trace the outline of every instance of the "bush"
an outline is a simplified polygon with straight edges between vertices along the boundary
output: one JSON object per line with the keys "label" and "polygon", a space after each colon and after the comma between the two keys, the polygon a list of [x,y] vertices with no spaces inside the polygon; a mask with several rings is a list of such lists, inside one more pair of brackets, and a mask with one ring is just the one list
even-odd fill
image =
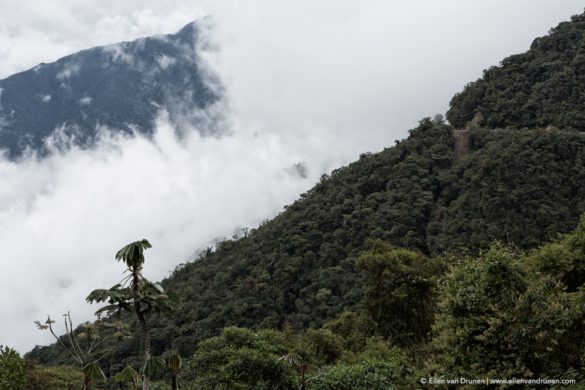
{"label": "bush", "polygon": [[439,374],[454,377],[461,375],[469,376],[565,378],[584,379],[578,375],[585,367],[585,341],[583,334],[585,327],[585,292],[581,283],[573,277],[568,279],[566,271],[577,270],[582,262],[582,246],[574,246],[575,239],[583,234],[581,226],[576,232],[553,244],[546,245],[528,255],[519,254],[499,244],[495,244],[478,259],[467,259],[452,268],[445,279],[442,288],[441,314],[438,318],[434,343],[440,350],[442,370]]}
{"label": "bush", "polygon": [[207,339],[199,343],[197,350],[191,362],[187,378],[194,380],[195,384],[203,388],[226,389],[295,389],[295,375],[292,368],[278,362],[278,358],[286,353],[288,348],[286,340],[282,333],[274,331],[263,331],[255,333],[247,329],[228,327],[223,330],[220,336]]}
{"label": "bush", "polygon": [[347,390],[398,389],[409,388],[416,383],[416,379],[412,376],[410,371],[401,359],[387,360],[368,359],[355,364],[340,364],[324,370],[313,375],[308,382],[308,389],[313,390]]}
{"label": "bush", "polygon": [[341,355],[343,351],[343,339],[339,336],[326,329],[317,329],[319,330],[309,329],[302,338],[300,345],[318,365],[326,365],[335,363]]}
{"label": "bush", "polygon": [[435,310],[434,285],[435,265],[434,261],[415,251],[393,247],[379,239],[371,239],[366,242],[367,250],[362,253],[356,262],[357,269],[361,271],[365,280],[365,299],[364,303],[367,313],[376,322],[379,333],[399,345],[409,345],[426,340],[433,322]]}
{"label": "bush", "polygon": [[11,348],[0,345],[0,389],[5,390],[20,390],[25,383],[26,379],[25,372],[25,366],[24,362],[18,353]]}
{"label": "bush", "polygon": [[23,390],[78,390],[82,388],[84,384],[84,375],[80,370],[66,366],[39,366],[27,361],[26,372],[27,383]]}

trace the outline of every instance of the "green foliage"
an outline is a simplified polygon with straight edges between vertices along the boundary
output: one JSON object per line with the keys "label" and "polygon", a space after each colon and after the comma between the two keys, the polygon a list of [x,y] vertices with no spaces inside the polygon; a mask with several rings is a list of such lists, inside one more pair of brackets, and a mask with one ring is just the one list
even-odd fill
{"label": "green foliage", "polygon": [[452,269],[445,279],[442,288],[441,315],[436,326],[442,336],[435,343],[440,346],[444,342],[444,355],[449,361],[446,368],[454,375],[464,375],[468,376],[494,374],[504,377],[511,376],[524,377],[527,372],[525,367],[516,365],[516,346],[510,342],[508,330],[513,320],[513,311],[519,296],[527,290],[526,270],[517,255],[501,245],[497,244],[477,259],[465,259],[460,266]]}
{"label": "green foliage", "polygon": [[323,328],[339,336],[343,339],[343,348],[348,351],[355,352],[361,351],[365,346],[367,338],[374,335],[377,330],[377,326],[376,322],[372,320],[370,316],[361,312],[356,312],[348,311],[343,313],[335,319],[331,320],[324,324]]}
{"label": "green foliage", "polygon": [[126,263],[128,275],[118,284],[107,290],[99,289],[92,291],[85,300],[90,303],[108,302],[108,304],[97,311],[98,315],[104,312],[121,315],[123,311],[134,313],[142,331],[143,356],[142,383],[142,388],[146,390],[150,388],[149,379],[158,369],[165,366],[158,358],[151,358],[151,329],[146,317],[153,313],[169,313],[173,311],[177,299],[175,295],[166,293],[162,286],[158,283],[154,283],[145,278],[142,273],[144,262],[144,250],[152,247],[146,239],[126,245],[116,253],[115,260]]}
{"label": "green foliage", "polygon": [[57,341],[59,345],[73,360],[77,364],[83,368],[102,359],[113,351],[117,342],[127,336],[127,325],[120,321],[108,322],[100,318],[93,323],[84,323],[74,329],[72,318],[68,311],[63,317],[64,321],[65,335],[60,337],[55,333],[54,326],[55,321],[48,316],[46,322],[35,321],[37,328],[41,330],[49,330],[52,335]]}
{"label": "green foliage", "polygon": [[380,240],[368,240],[366,244],[366,251],[361,254],[357,262],[357,267],[365,276],[366,291],[364,304],[368,313],[377,325],[378,331],[385,337],[400,345],[408,345],[425,340],[433,323],[435,303],[433,278],[436,274],[437,267],[433,267],[433,261],[416,252],[405,249],[394,248]]}
{"label": "green foliage", "polygon": [[172,354],[166,361],[166,365],[171,374],[172,377],[176,377],[178,375],[182,368],[182,361],[181,357],[177,354]]}
{"label": "green foliage", "polygon": [[[582,267],[583,260],[582,251],[584,247],[574,243],[582,241],[585,219],[574,233],[527,255],[520,254],[499,244],[494,245],[478,259],[465,259],[451,268],[442,285],[441,313],[437,321],[434,345],[438,347],[442,368],[447,376],[506,377],[547,377],[584,379],[585,361],[585,340],[583,336],[585,329],[585,295],[583,282],[575,289],[567,289],[566,276],[562,270]],[[555,253],[554,263],[545,262],[552,259],[551,252]]]}
{"label": "green foliage", "polygon": [[481,114],[480,126],[492,128],[505,127],[518,129],[531,128],[544,128],[551,125],[561,128],[571,128],[585,130],[585,102],[582,96],[585,91],[585,73],[581,71],[585,65],[585,13],[573,17],[570,22],[564,22],[553,28],[547,36],[535,39],[527,52],[505,58],[500,65],[485,70],[481,79],[467,85],[464,90],[453,97],[447,117],[451,124],[461,129],[479,113]]}
{"label": "green foliage", "polygon": [[572,292],[576,292],[581,286],[585,285],[585,224],[583,220],[571,234],[563,236],[555,242],[546,244],[532,252],[527,260],[535,269],[538,272],[545,273],[562,282],[567,291]]}
{"label": "green foliage", "polygon": [[558,131],[470,130],[471,151],[464,159],[458,162],[447,172],[442,172],[438,177],[443,195],[438,200],[427,228],[427,241],[430,253],[435,255],[465,249],[474,254],[476,248],[486,249],[494,239],[524,248],[533,248],[575,228],[581,213],[585,212],[585,137],[580,134]]}
{"label": "green foliage", "polygon": [[341,355],[343,351],[343,339],[339,336],[327,329],[309,329],[303,336],[300,342],[302,350],[306,353],[319,365],[326,365],[335,363]]}
{"label": "green foliage", "polygon": [[191,362],[188,375],[189,379],[194,379],[194,383],[203,388],[224,389],[294,389],[295,377],[292,367],[279,363],[278,358],[285,353],[290,343],[283,334],[273,331],[263,331],[256,333],[246,329],[228,327],[223,330],[220,336],[205,340],[198,344],[196,352]]}
{"label": "green foliage", "polygon": [[0,389],[5,390],[20,390],[22,386],[26,383],[25,367],[25,363],[17,352],[9,347],[7,347],[0,345]]}
{"label": "green foliage", "polygon": [[394,389],[414,388],[416,383],[417,378],[414,378],[409,370],[403,357],[397,355],[391,359],[367,359],[358,363],[350,364],[343,363],[323,370],[310,377],[308,384],[308,389],[313,390],[366,390],[377,389],[381,390]]}
{"label": "green foliage", "polygon": [[[292,388],[337,389],[416,388],[419,372],[447,377],[585,378],[585,221],[574,232],[534,250],[541,244],[573,229],[585,207],[585,136],[572,130],[585,130],[585,50],[585,13],[553,29],[547,37],[536,39],[528,53],[509,57],[453,98],[447,118],[457,128],[468,127],[460,136],[455,160],[453,128],[440,120],[423,119],[404,141],[377,154],[365,153],[356,162],[322,177],[320,182],[272,220],[202,252],[197,260],[181,266],[161,285],[147,281],[141,273],[148,241],[135,241],[115,254],[130,270],[129,278],[107,290],[94,290],[87,300],[109,304],[98,311],[135,313],[143,332],[147,378],[158,361],[150,358],[150,338],[155,356],[171,349],[191,358],[184,378],[197,388]],[[134,364],[140,346],[135,339],[125,339],[112,357],[112,361]],[[65,362],[71,360],[53,348],[37,348],[29,355],[42,361]],[[172,292],[185,298],[171,320],[156,313],[170,307]],[[136,373],[123,370],[118,378],[137,382]],[[175,379],[180,360],[168,367]],[[152,389],[165,385],[152,383]]]}
{"label": "green foliage", "polygon": [[125,263],[129,269],[135,268],[137,269],[141,269],[145,261],[144,256],[144,250],[152,248],[151,244],[146,239],[142,239],[142,240],[131,243],[125,246],[116,253],[115,258],[117,261],[121,261]]}
{"label": "green foliage", "polygon": [[98,362],[94,360],[94,362],[88,364],[83,368],[83,372],[86,378],[91,382],[106,382],[107,380],[105,375]]}
{"label": "green foliage", "polygon": [[66,366],[41,366],[30,363],[27,363],[26,372],[27,381],[25,386],[21,389],[26,390],[78,390],[84,387],[84,375],[81,370]]}
{"label": "green foliage", "polygon": [[142,368],[141,371],[142,374],[147,377],[153,377],[164,372],[166,368],[166,364],[165,360],[159,357],[151,357]]}
{"label": "green foliage", "polygon": [[118,251],[115,256],[115,260],[124,262],[128,268],[129,275],[121,283],[117,284],[109,289],[97,289],[92,291],[85,300],[90,303],[97,303],[106,302],[109,304],[97,310],[96,315],[105,312],[116,313],[124,310],[134,312],[138,317],[147,315],[152,312],[172,312],[177,297],[172,294],[167,294],[159,283],[155,283],[148,280],[142,275],[142,270],[144,262],[144,250],[152,247],[148,241],[144,239],[129,244]]}
{"label": "green foliage", "polygon": [[171,355],[166,359],[166,366],[170,374],[171,378],[171,385],[173,390],[178,389],[178,382],[179,374],[182,368],[182,358],[177,354],[175,353]]}
{"label": "green foliage", "polygon": [[[365,273],[356,273],[356,264],[368,238],[379,239],[395,247],[412,249],[432,258],[455,251],[473,255],[489,246],[494,239],[517,245],[520,249],[535,248],[543,242],[575,228],[581,212],[585,209],[585,136],[561,131],[470,130],[470,151],[458,162],[437,158],[435,144],[452,150],[452,127],[424,119],[407,140],[378,154],[363,155],[360,160],[334,172],[275,218],[256,229],[244,230],[241,239],[220,241],[215,248],[204,251],[197,260],[178,267],[172,275],[161,283],[165,293],[181,296],[182,300],[172,318],[154,313],[149,318],[153,355],[161,355],[168,350],[174,350],[183,356],[191,356],[200,340],[215,336],[224,327],[233,325],[253,329],[290,327],[296,330],[320,327],[343,312],[356,310],[370,285],[362,280]],[[134,321],[135,338],[121,341],[112,357],[114,361],[131,363],[138,368],[140,329]],[[67,357],[53,349],[40,347],[30,354],[41,362],[68,363]],[[433,261],[437,276],[442,273],[441,265]],[[106,294],[127,294],[111,288]],[[428,270],[417,278],[428,278]],[[132,323],[130,316],[122,316],[127,322]],[[413,340],[409,335],[400,343]]]}
{"label": "green foliage", "polygon": [[138,372],[131,366],[127,365],[119,372],[114,376],[114,382],[119,382],[136,384],[138,380]]}

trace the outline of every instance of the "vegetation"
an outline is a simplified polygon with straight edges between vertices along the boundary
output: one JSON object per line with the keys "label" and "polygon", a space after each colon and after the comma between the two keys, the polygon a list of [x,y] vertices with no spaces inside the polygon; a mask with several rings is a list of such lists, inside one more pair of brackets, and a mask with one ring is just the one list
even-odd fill
{"label": "vegetation", "polygon": [[[559,378],[585,381],[585,215],[585,166],[585,136],[572,130],[542,129],[517,131],[524,126],[546,126],[553,116],[555,125],[579,129],[573,112],[583,112],[580,100],[555,99],[549,107],[555,114],[549,117],[527,104],[508,112],[504,97],[520,101],[523,95],[511,90],[526,82],[534,93],[549,94],[556,82],[536,81],[530,60],[541,61],[545,52],[562,63],[568,58],[556,54],[561,49],[570,57],[581,37],[585,16],[579,16],[553,30],[549,36],[536,41],[528,55],[512,57],[454,98],[448,119],[458,128],[476,119],[464,135],[465,148],[454,157],[454,128],[438,118],[422,120],[406,139],[378,154],[363,154],[358,161],[333,172],[274,219],[204,251],[195,261],[180,266],[158,286],[141,278],[142,252],[151,245],[141,240],[122,249],[116,257],[129,267],[128,285],[122,283],[108,290],[96,290],[87,299],[111,304],[103,309],[112,315],[126,309],[134,314],[120,317],[142,331],[142,336],[122,340],[103,365],[105,374],[117,381],[140,386],[136,367],[141,349],[144,357],[143,375],[154,379],[152,388],[165,383],[203,388],[348,389],[416,388],[420,378]],[[39,346],[25,357],[43,363],[59,364],[71,361],[62,349]],[[169,293],[183,297],[172,319],[155,313],[154,308],[168,303]],[[479,128],[475,125],[482,124],[516,129]],[[478,114],[473,98],[484,105]],[[147,321],[138,315],[152,312]],[[535,113],[524,116],[521,108]]]}
{"label": "vegetation", "polygon": [[452,266],[442,283],[440,311],[435,328],[436,337],[433,344],[439,348],[443,371],[455,377],[459,376],[523,378],[537,377],[585,379],[585,339],[583,335],[585,328],[585,278],[577,276],[568,283],[567,274],[549,262],[543,267],[542,259],[550,260],[553,254],[555,263],[574,268],[581,268],[585,261],[582,255],[585,241],[585,218],[575,232],[555,243],[546,245],[528,254],[521,253],[497,243],[476,259],[464,259],[458,264]]}
{"label": "vegetation", "polygon": [[551,30],[547,36],[535,39],[527,52],[505,58],[500,65],[484,70],[482,78],[467,85],[464,90],[453,97],[447,117],[451,124],[459,129],[469,125],[478,125],[490,128],[507,127],[516,129],[556,127],[561,128],[573,128],[581,131],[585,130],[585,102],[582,97],[585,90],[585,74],[581,71],[585,65],[585,13],[571,17],[571,22],[563,22]]}
{"label": "vegetation", "polygon": [[0,389],[5,390],[19,390],[26,383],[25,364],[18,352],[10,348],[0,345]]}
{"label": "vegetation", "polygon": [[[184,356],[192,354],[197,341],[216,335],[216,330],[229,325],[255,329],[292,327],[297,330],[318,327],[344,311],[355,309],[366,292],[356,268],[356,261],[370,237],[396,247],[409,248],[431,257],[453,252],[475,254],[496,239],[528,249],[573,229],[581,212],[585,211],[585,136],[557,131],[550,132],[472,131],[470,153],[458,163],[450,160],[451,127],[424,121],[406,141],[379,154],[364,156],[357,162],[332,174],[275,219],[246,233],[239,239],[220,242],[215,249],[204,252],[200,258],[179,268],[162,284],[166,289],[184,298],[171,322],[161,318],[153,318],[153,347],[158,354],[172,348]],[[438,154],[436,145],[445,146],[446,154]],[[127,342],[123,349],[137,353]],[[117,360],[129,355],[125,352]]]}
{"label": "vegetation", "polygon": [[[411,248],[412,257],[400,255],[401,265],[387,264],[388,272],[380,282],[388,288],[384,292],[395,296],[392,306],[377,306],[389,321],[388,309],[397,310],[399,318],[411,318],[400,330],[387,324],[385,336],[392,336],[399,345],[423,341],[435,312],[403,311],[400,306],[411,307],[418,302],[432,303],[435,280],[431,277],[443,267],[439,258],[448,253],[474,255],[487,248],[494,239],[528,250],[574,228],[585,205],[585,137],[571,132],[551,131],[471,130],[469,153],[460,160],[452,161],[452,127],[424,119],[407,140],[378,154],[365,155],[358,161],[334,172],[273,220],[244,233],[239,239],[221,241],[215,248],[207,250],[195,261],[181,266],[161,284],[167,292],[182,297],[172,318],[153,314],[149,319],[152,354],[159,356],[170,349],[187,358],[193,354],[199,341],[216,336],[221,329],[232,325],[253,330],[291,328],[298,331],[321,327],[344,312],[356,310],[366,296],[372,294],[371,283],[381,275],[366,272],[358,259],[363,255],[375,262],[371,242],[394,248]],[[137,331],[133,338],[122,340],[103,368],[107,375],[116,374],[127,364],[140,368],[141,335]],[[65,352],[55,347],[38,347],[26,356],[42,363],[71,364]],[[409,290],[399,284],[415,276],[421,283]],[[133,329],[141,329],[138,320],[123,316]],[[401,294],[424,294],[401,299]],[[421,256],[433,258],[427,265]],[[380,303],[391,303],[382,297]]]}
{"label": "vegetation", "polygon": [[[165,110],[174,126],[182,131],[188,126],[198,125],[202,122],[192,111],[203,110],[220,101],[222,92],[216,77],[207,70],[202,70],[200,60],[196,58],[195,47],[200,44],[200,31],[205,22],[195,22],[187,25],[175,34],[144,38],[107,47],[97,47],[75,53],[51,63],[43,64],[0,80],[1,97],[0,116],[3,120],[0,135],[0,149],[5,150],[8,157],[14,159],[21,157],[28,147],[42,156],[51,152],[45,141],[49,137],[63,138],[82,147],[89,147],[95,144],[99,137],[97,128],[104,126],[114,131],[129,134],[137,131],[147,136],[152,135],[155,130],[155,121],[161,109]],[[169,66],[161,67],[160,58],[169,58]],[[133,60],[129,62],[120,57],[119,52],[131,56]],[[208,84],[212,77],[214,88]]]}
{"label": "vegetation", "polygon": [[[83,370],[84,376],[84,390],[89,389],[92,381],[99,382],[105,382],[106,378],[104,373],[99,364],[100,361],[112,352],[117,344],[106,344],[109,340],[114,338],[118,341],[123,339],[127,326],[119,320],[113,325],[99,319],[93,323],[88,323],[84,324],[75,331],[70,313],[64,313],[65,337],[58,337],[53,328],[54,321],[49,316],[45,322],[35,321],[38,328],[42,330],[49,330],[56,340],[59,345],[64,349],[78,366]],[[107,332],[103,338],[102,336],[104,328],[110,330],[114,332]],[[108,348],[99,347],[109,345]]]}
{"label": "vegetation", "polygon": [[78,390],[84,387],[85,380],[85,375],[81,370],[66,366],[42,366],[27,362],[26,365],[26,385],[21,389],[26,390]]}
{"label": "vegetation", "polygon": [[358,258],[357,268],[366,275],[365,307],[370,318],[376,322],[378,334],[398,345],[406,345],[424,341],[430,331],[434,315],[434,278],[440,270],[433,261],[418,253],[404,249],[395,249],[380,240],[371,240],[366,242],[367,251]]}
{"label": "vegetation", "polygon": [[192,359],[187,376],[202,388],[251,388],[274,389],[295,389],[294,374],[291,368],[278,362],[278,357],[287,352],[287,347],[290,343],[281,332],[267,330],[255,333],[250,330],[232,327],[224,328],[220,335],[200,342],[197,347],[197,352]]}
{"label": "vegetation", "polygon": [[149,372],[151,364],[151,339],[150,328],[147,322],[147,315],[157,312],[172,312],[173,297],[165,293],[164,289],[157,283],[151,282],[144,277],[142,273],[144,261],[144,250],[151,248],[150,243],[144,239],[127,245],[118,251],[115,256],[116,260],[124,262],[127,267],[128,276],[123,279],[120,283],[107,290],[100,289],[92,291],[87,298],[87,302],[108,302],[108,305],[98,310],[96,314],[107,312],[111,314],[120,313],[124,310],[131,312],[135,315],[142,330],[143,336],[143,356],[142,389],[149,390]]}
{"label": "vegetation", "polygon": [[[217,389],[228,388],[253,389],[363,389],[416,388],[419,378],[486,378],[556,378],[585,380],[585,340],[582,336],[585,328],[585,215],[575,231],[541,247],[526,251],[496,241],[476,256],[461,254],[432,259],[418,252],[393,247],[378,240],[369,240],[366,248],[356,260],[365,292],[359,305],[327,322],[320,328],[297,331],[287,326],[280,330],[268,329],[255,331],[239,327],[225,327],[219,335],[199,341],[193,347],[194,353],[183,357],[187,362],[179,381],[180,358],[173,353],[159,365],[168,367],[169,372],[147,374],[159,380],[152,388],[168,388],[168,383],[177,388]],[[140,384],[137,372],[129,366],[114,376],[109,385],[128,381],[135,386]]]}

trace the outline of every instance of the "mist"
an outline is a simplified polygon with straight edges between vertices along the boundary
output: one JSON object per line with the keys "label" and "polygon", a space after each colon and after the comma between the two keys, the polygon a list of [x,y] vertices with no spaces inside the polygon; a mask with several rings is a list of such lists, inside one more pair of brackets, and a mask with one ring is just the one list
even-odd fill
{"label": "mist", "polygon": [[[320,176],[357,158],[361,152],[382,150],[401,138],[424,117],[446,112],[451,96],[505,56],[526,50],[534,38],[545,34],[549,28],[583,10],[581,1],[516,1],[376,1],[279,2],[175,1],[170,8],[167,2],[152,0],[119,2],[62,0],[51,6],[31,0],[0,0],[0,78],[88,47],[118,42],[153,34],[172,33],[194,19],[212,14],[216,27],[206,32],[206,44],[214,49],[201,53],[210,73],[217,75],[226,92],[225,118],[229,130],[221,137],[202,137],[200,129],[181,130],[181,139],[165,114],[161,112],[152,140],[136,134],[123,136],[110,129],[101,129],[99,143],[90,150],[63,144],[63,140],[53,139],[54,153],[45,160],[31,154],[15,162],[0,157],[0,274],[4,276],[0,291],[0,342],[24,353],[37,344],[51,343],[49,335],[36,330],[33,321],[57,317],[69,310],[77,323],[91,319],[96,309],[83,301],[92,288],[107,288],[122,279],[123,265],[114,261],[115,252],[130,241],[147,238],[154,246],[146,252],[145,274],[159,281],[179,264],[192,259],[198,250],[272,217],[316,183]],[[302,162],[307,175],[298,175],[292,167]]]}
{"label": "mist", "polygon": [[[47,314],[57,318],[69,309],[77,321],[89,320],[95,308],[84,303],[84,299],[93,288],[107,288],[121,280],[124,267],[114,260],[115,251],[131,241],[147,238],[154,247],[146,253],[145,275],[156,281],[167,275],[180,263],[193,259],[199,250],[219,239],[241,233],[241,228],[257,226],[262,220],[272,217],[314,183],[322,172],[330,170],[343,163],[338,157],[339,150],[331,149],[326,155],[314,156],[315,145],[305,148],[287,142],[277,134],[241,131],[227,138],[202,138],[195,130],[178,140],[175,130],[163,116],[158,122],[153,140],[136,134],[127,138],[104,130],[96,149],[84,150],[74,147],[64,152],[57,151],[47,160],[29,158],[17,163],[0,161],[0,246],[3,250],[0,272],[4,276],[0,304],[5,314],[0,319],[2,342],[24,351],[48,341],[47,335],[34,330],[33,320],[45,320]],[[302,176],[292,168],[301,162],[307,169]],[[334,142],[333,136],[320,138],[323,143]]]}

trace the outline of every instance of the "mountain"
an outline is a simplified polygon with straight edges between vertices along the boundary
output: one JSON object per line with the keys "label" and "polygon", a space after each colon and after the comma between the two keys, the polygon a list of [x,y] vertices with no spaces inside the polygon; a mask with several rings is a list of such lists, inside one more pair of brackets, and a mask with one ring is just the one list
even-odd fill
{"label": "mountain", "polygon": [[211,22],[206,18],[187,25],[175,34],[155,36],[86,50],[67,56],[49,64],[41,64],[27,71],[16,74],[0,81],[0,149],[6,149],[9,158],[16,158],[29,148],[42,154],[47,152],[46,138],[55,135],[71,140],[80,145],[91,145],[102,126],[124,132],[136,131],[145,134],[152,134],[155,118],[161,109],[168,110],[171,121],[180,129],[185,125],[199,123],[204,119],[196,114],[220,100],[221,88],[213,75],[206,71],[199,57],[198,50],[204,43],[201,37],[203,28]]}
{"label": "mountain", "polygon": [[[165,289],[182,297],[182,304],[173,316],[153,318],[152,351],[155,356],[172,349],[187,357],[202,352],[235,331],[229,326],[281,329],[285,332],[318,328],[329,320],[336,319],[312,345],[321,343],[331,349],[337,348],[328,329],[337,325],[352,333],[348,317],[339,314],[348,311],[361,312],[366,296],[390,290],[404,302],[402,286],[385,285],[383,277],[403,276],[417,288],[434,279],[426,274],[436,263],[450,269],[446,284],[431,300],[445,302],[444,306],[419,309],[442,313],[441,330],[452,350],[461,343],[457,357],[443,356],[453,368],[463,364],[482,368],[487,365],[492,378],[507,372],[509,378],[542,373],[563,373],[583,369],[582,350],[575,352],[566,348],[574,334],[582,334],[584,314],[582,307],[584,224],[566,246],[546,246],[533,252],[537,266],[529,271],[518,253],[535,248],[576,228],[585,207],[585,134],[570,129],[523,129],[505,104],[494,105],[483,113],[483,119],[503,117],[509,128],[477,126],[459,130],[479,112],[472,109],[460,119],[453,117],[459,102],[480,80],[453,99],[450,114],[453,125],[424,118],[407,138],[377,154],[363,153],[358,161],[332,172],[275,218],[203,252],[196,260],[180,266],[162,283]],[[564,23],[536,42],[558,42],[550,50],[553,57],[557,47],[570,47],[574,34],[557,34],[581,26],[584,15]],[[28,356],[46,364],[69,362],[65,352],[52,346],[35,348]],[[140,346],[136,338],[123,342],[111,359],[116,362],[135,362]],[[369,290],[365,275],[357,270],[364,253],[384,270]],[[435,345],[406,345],[419,367],[432,367],[425,359],[436,352]],[[552,319],[571,314],[566,334],[546,336],[550,323],[539,318],[540,312]],[[567,100],[550,108],[555,118],[580,109],[581,101]],[[528,336],[545,340],[566,336],[560,349],[551,345],[535,353]],[[512,79],[489,79],[507,90],[512,100],[524,97]],[[532,360],[529,365],[504,371],[495,370],[493,364],[518,360]],[[572,366],[538,367],[549,349],[555,353],[546,364],[563,361],[570,354]],[[371,239],[386,246],[391,249],[367,248]],[[393,274],[386,273],[383,259],[394,265]],[[506,341],[507,329],[513,329],[516,339]],[[415,252],[399,252],[395,255],[392,248],[408,248]],[[538,90],[536,81],[529,79],[529,90]],[[420,276],[413,275],[418,269],[412,264],[423,264]],[[418,259],[401,264],[395,258]],[[418,297],[406,296],[419,308]],[[524,66],[516,65],[517,74],[525,72]],[[466,338],[458,337],[460,329],[466,329]],[[584,344],[581,339],[575,343],[577,350]],[[401,307],[402,316],[413,315]],[[475,358],[485,366],[474,366]],[[579,73],[576,64],[570,71]],[[569,83],[575,90],[583,87]],[[501,249],[506,244],[515,249]],[[487,74],[500,74],[492,69]],[[382,304],[389,300],[384,294]]]}
{"label": "mountain", "polygon": [[[476,129],[470,132],[469,152],[459,160],[453,160],[453,127],[426,119],[410,133],[409,138],[378,154],[365,154],[357,161],[332,173],[275,218],[254,229],[243,231],[242,237],[221,242],[194,261],[179,267],[163,283],[165,289],[182,297],[183,304],[171,318],[157,318],[152,333],[154,354],[173,348],[186,357],[192,354],[198,340],[215,335],[221,328],[232,325],[254,328],[281,328],[285,326],[301,329],[319,326],[340,313],[357,307],[363,296],[361,276],[355,271],[355,261],[363,250],[367,238],[378,238],[395,246],[416,249],[424,254],[435,257],[452,252],[475,253],[488,247],[493,240],[500,240],[527,249],[574,229],[585,207],[585,136],[574,132],[534,130],[525,131]],[[46,347],[40,347],[29,355],[44,362],[66,360],[62,352],[44,353]],[[137,353],[138,344],[132,341],[119,349],[118,361]]]}
{"label": "mountain", "polygon": [[505,58],[500,65],[485,70],[482,78],[467,85],[464,90],[453,97],[447,117],[451,124],[461,129],[475,118],[474,123],[484,127],[494,128],[498,127],[519,129],[526,128],[545,128],[549,126],[560,128],[572,128],[581,131],[585,131],[585,13],[571,17],[571,21],[562,23],[550,30],[549,35],[535,39],[527,52]]}

